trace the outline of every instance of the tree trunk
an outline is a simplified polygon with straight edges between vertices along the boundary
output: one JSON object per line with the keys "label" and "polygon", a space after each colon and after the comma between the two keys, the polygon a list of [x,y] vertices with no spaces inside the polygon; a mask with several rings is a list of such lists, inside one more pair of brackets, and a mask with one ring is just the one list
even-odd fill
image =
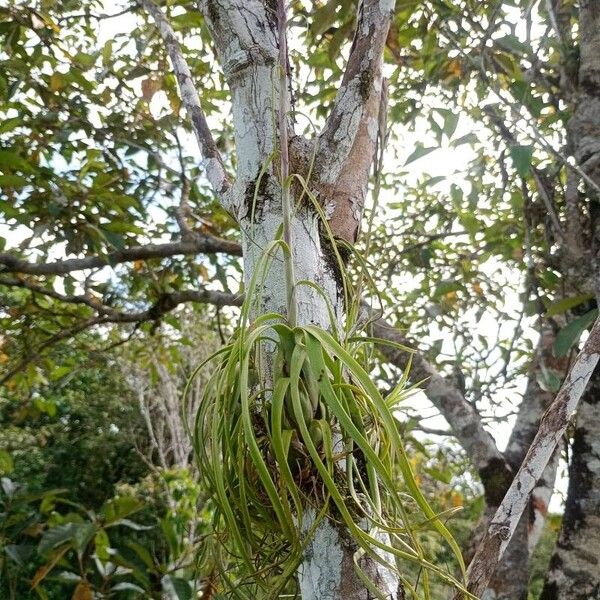
{"label": "tree trunk", "polygon": [[[556,457],[550,463],[544,473],[544,481],[539,481],[528,508],[521,519],[513,537],[483,597],[487,600],[523,600],[527,598],[529,578],[529,557],[531,548],[536,546],[532,538],[539,538],[539,530],[543,525],[549,499],[552,491],[557,465]],[[551,369],[561,376],[565,375],[568,365],[566,359],[557,359],[553,356],[554,330],[549,322],[544,322],[540,337],[530,369],[527,386],[520,405],[516,421],[510,436],[504,455],[513,472],[517,472],[538,430],[541,417],[553,399],[553,394],[541,388],[536,378],[542,369]],[[502,481],[495,482],[499,490],[493,496],[498,499],[498,504],[486,507],[485,530],[489,521],[509,487]]]}
{"label": "tree trunk", "polygon": [[571,368],[556,397],[541,419],[539,429],[515,478],[491,521],[485,536],[468,568],[468,590],[475,596],[484,592],[527,508],[532,494],[538,482],[542,477],[569,425],[570,421],[578,407],[587,385],[596,368],[600,355],[600,320],[597,320]]}
{"label": "tree trunk", "polygon": [[597,434],[600,430],[600,369],[596,369],[577,415],[577,424],[573,440],[571,461],[569,468],[569,489],[560,534],[551,559],[549,573],[540,600],[596,600],[600,597],[600,438]]}
{"label": "tree trunk", "polygon": [[[226,3],[210,0],[201,6],[216,47],[226,79],[231,90],[237,161],[237,172],[229,203],[241,227],[246,285],[257,275],[255,315],[273,312],[286,315],[288,303],[283,252],[280,247],[269,257],[265,271],[265,252],[281,231],[283,217],[281,176],[274,157],[279,149],[279,140],[289,137],[276,126],[282,88],[279,60],[279,30],[273,4],[252,0],[236,0]],[[348,64],[360,69],[347,73],[338,99],[319,143],[314,178],[321,193],[320,201],[329,216],[338,219],[341,237],[353,242],[358,231],[377,132],[377,115],[381,85],[381,56],[393,5],[388,2],[365,2]],[[321,289],[323,296],[312,287],[299,283],[295,290],[298,325],[315,324],[324,328],[330,328],[328,305],[333,309],[335,320],[341,320],[344,310],[335,262],[328,250],[329,240],[323,241],[317,213],[305,196],[304,204],[295,209],[290,226],[290,238],[296,282],[310,281]],[[298,575],[303,600],[367,600],[369,593],[355,571],[353,558],[358,547],[340,524],[324,519],[309,544]],[[398,579],[371,558],[363,558],[360,565],[385,597],[397,598]],[[310,159],[311,143],[300,140],[298,148],[290,147],[292,168],[303,175]],[[348,159],[354,152],[361,157],[359,166],[353,165],[352,187],[347,184]],[[308,529],[314,516],[308,510],[301,528]],[[367,58],[354,66],[353,59],[362,48]],[[370,78],[366,85],[360,71],[370,68]],[[373,31],[377,24],[382,31]],[[291,192],[300,192],[292,185]]]}
{"label": "tree trunk", "polygon": [[[596,369],[577,415],[577,424],[572,442],[568,493],[560,534],[551,559],[549,571],[540,600],[590,600],[600,598],[600,405],[600,371]],[[576,255],[570,266],[579,284],[583,284],[600,299],[600,34],[600,3],[596,0],[580,1],[579,36],[579,52],[580,58],[578,84],[573,115],[569,123],[568,132],[572,151],[584,175],[585,196],[578,192],[576,175],[569,227],[580,239],[588,238],[582,251],[586,253],[578,264]]]}
{"label": "tree trunk", "polygon": [[[538,429],[541,417],[553,398],[552,394],[543,390],[539,385],[536,377],[541,368],[553,369],[564,376],[567,366],[567,359],[555,359],[552,351],[555,335],[554,329],[546,322],[531,366],[528,385],[519,409],[519,413],[504,455],[498,450],[492,437],[483,426],[479,415],[465,399],[461,392],[437,372],[434,366],[418,353],[411,357],[411,378],[415,381],[424,381],[424,390],[428,397],[450,424],[452,430],[478,471],[484,488],[486,503],[485,513],[475,529],[465,555],[467,561],[472,557],[478,544],[481,540],[492,516],[502,500]],[[536,544],[545,520],[548,503],[552,494],[558,461],[559,453],[556,453],[534,491],[527,517],[522,520],[489,586],[485,597],[506,600],[520,600],[527,595],[529,573],[528,558]],[[409,339],[398,329],[379,319],[373,322],[373,331],[376,336],[404,345],[415,347],[415,342]],[[382,346],[381,351],[392,363],[402,370],[407,367],[409,354],[392,347]]]}

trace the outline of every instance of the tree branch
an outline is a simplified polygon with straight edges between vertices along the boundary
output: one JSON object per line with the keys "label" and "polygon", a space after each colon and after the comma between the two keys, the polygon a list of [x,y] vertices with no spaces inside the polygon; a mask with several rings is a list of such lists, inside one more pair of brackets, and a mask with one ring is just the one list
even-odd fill
{"label": "tree branch", "polygon": [[[472,405],[467,402],[462,393],[438,372],[435,367],[421,353],[417,352],[412,355],[410,376],[413,381],[421,381],[426,395],[448,422],[453,433],[467,453],[480,475],[488,504],[498,506],[502,497],[497,497],[499,487],[503,493],[512,477],[513,472],[496,445],[492,436],[483,426],[480,416]],[[382,319],[373,322],[373,333],[377,337],[404,345],[414,346],[403,333]],[[392,364],[404,370],[408,364],[411,354],[381,344],[380,351]],[[506,486],[499,486],[503,480],[507,481]]]}
{"label": "tree branch", "polygon": [[355,241],[363,211],[369,174],[376,147],[380,106],[383,88],[382,69],[383,52],[394,9],[394,1],[364,0],[360,6],[355,34],[343,78],[331,112],[317,141],[316,170],[319,181],[319,192],[334,235],[351,243]]}
{"label": "tree branch", "polygon": [[[529,565],[528,560],[539,539],[544,526],[549,502],[553,492],[560,452],[557,450],[532,494],[528,509],[518,525],[512,538],[488,585],[488,590],[507,597],[518,597],[527,586]],[[527,386],[519,406],[517,417],[504,453],[507,462],[516,474],[539,428],[540,419],[554,398],[553,394],[541,388],[538,382],[538,375],[546,370],[554,370],[562,379],[568,372],[568,358],[555,358],[553,351],[553,346],[556,336],[552,323],[544,318],[536,349],[529,366]],[[490,522],[498,506],[512,483],[512,480],[499,482],[497,489],[498,502],[493,506],[486,506],[483,514],[472,533],[469,545],[469,558],[473,556],[489,527]]]}
{"label": "tree branch", "polygon": [[224,163],[208,126],[192,76],[191,72],[182,52],[174,31],[160,8],[151,0],[139,0],[139,2],[154,21],[166,46],[180,90],[181,99],[190,117],[197,140],[207,177],[213,189],[221,201],[225,208],[229,209],[228,202],[224,195],[230,187],[230,180],[225,168]]}
{"label": "tree branch", "polygon": [[476,596],[480,595],[485,589],[514,532],[521,517],[529,502],[530,495],[544,471],[566,429],[600,357],[600,319],[594,325],[584,346],[579,354],[558,394],[542,418],[539,429],[520,468],[495,515],[491,521],[487,532],[468,569],[468,590]]}
{"label": "tree branch", "polygon": [[379,2],[379,0],[365,0],[360,6],[356,29],[344,75],[330,114],[319,136],[319,148],[317,156],[327,157],[331,160],[339,161],[338,173],[352,148],[366,107],[374,96],[378,101],[381,83],[381,65],[384,46],[389,28],[394,7],[393,2]]}
{"label": "tree branch", "polygon": [[512,430],[504,453],[515,472],[520,466],[538,430],[540,419],[554,398],[553,393],[542,389],[538,381],[538,373],[550,370],[562,380],[568,372],[569,356],[559,358],[555,357],[553,347],[556,337],[553,325],[545,318],[541,326],[540,336],[528,370],[528,378],[522,402],[520,403],[515,424]]}
{"label": "tree branch", "polygon": [[166,258],[178,255],[194,255],[200,253],[224,253],[236,256],[242,256],[241,246],[236,242],[213,236],[201,234],[194,234],[194,238],[179,242],[160,244],[150,244],[142,246],[135,246],[109,253],[104,256],[92,256],[79,259],[68,259],[47,263],[32,263],[21,259],[9,253],[0,253],[0,273],[19,273],[37,275],[64,275],[72,272],[86,269],[99,268],[137,260],[147,260],[155,258]]}
{"label": "tree branch", "polygon": [[0,286],[16,287],[40,294],[68,304],[84,304],[106,318],[107,322],[124,323],[138,323],[159,318],[164,314],[174,309],[177,305],[188,302],[208,303],[217,306],[240,306],[243,301],[243,294],[233,294],[202,288],[195,290],[187,290],[162,294],[156,302],[147,310],[135,312],[124,312],[102,303],[94,297],[87,295],[66,295],[24,280],[12,279],[0,279]]}
{"label": "tree branch", "polygon": [[22,358],[16,365],[0,378],[0,385],[4,384],[25,367],[40,356],[43,351],[58,342],[75,336],[80,333],[97,325],[113,323],[132,323],[138,326],[143,322],[157,321],[164,315],[183,303],[192,302],[213,304],[218,307],[229,306],[241,306],[244,298],[243,294],[232,294],[209,289],[187,290],[164,294],[148,309],[136,312],[124,312],[97,302],[87,296],[68,296],[32,283],[16,280],[0,280],[0,285],[19,287],[44,295],[69,304],[84,304],[96,311],[98,315],[59,332],[45,341],[32,353]]}

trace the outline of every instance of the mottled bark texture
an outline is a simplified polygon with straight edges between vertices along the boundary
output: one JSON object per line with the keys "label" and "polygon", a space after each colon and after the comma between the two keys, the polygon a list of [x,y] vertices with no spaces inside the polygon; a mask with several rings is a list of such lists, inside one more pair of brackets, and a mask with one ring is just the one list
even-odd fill
{"label": "mottled bark texture", "polygon": [[[553,356],[552,347],[555,337],[554,328],[545,322],[530,370],[528,384],[505,454],[499,451],[492,437],[484,427],[479,414],[449,379],[443,377],[429,361],[419,352],[412,355],[411,378],[420,382],[427,396],[448,422],[454,435],[461,444],[478,472],[484,488],[486,503],[484,514],[474,530],[464,557],[469,562],[484,536],[490,521],[508,489],[538,429],[540,420],[553,397],[539,386],[537,375],[541,369],[553,369],[563,376],[567,366],[565,360],[558,360]],[[553,489],[559,455],[556,453],[534,491],[529,506],[486,592],[486,598],[498,600],[520,600],[527,596],[529,556],[539,537]],[[416,345],[398,329],[379,318],[373,325],[373,333],[378,337],[411,347]],[[388,346],[381,346],[380,350],[392,364],[404,371],[409,359],[409,354]]]}
{"label": "mottled bark texture", "polygon": [[[220,2],[211,0],[201,4],[231,93],[237,161],[237,170],[232,192],[231,209],[241,226],[245,277],[248,284],[267,247],[277,238],[282,222],[281,189],[277,164],[273,159],[278,144],[277,117],[280,81],[278,70],[278,50],[276,17],[273,6],[256,1],[244,1]],[[296,279],[312,281],[321,288],[330,304],[341,314],[338,288],[320,236],[318,218],[311,206],[304,204],[292,216],[291,237]],[[265,274],[258,291],[261,298],[256,307],[256,312],[274,311],[285,314],[287,301],[282,255],[280,250],[274,253],[270,268]],[[298,320],[302,323],[313,322],[326,328],[329,324],[327,301],[316,290],[307,286],[298,286],[297,295]]]}
{"label": "mottled bark texture", "polygon": [[375,149],[379,126],[378,116],[382,86],[382,58],[394,4],[388,0],[379,2],[367,1],[359,3],[358,21],[345,73],[332,110],[318,139],[316,158],[319,195],[334,235],[351,243],[356,240],[363,212],[369,174]]}
{"label": "mottled bark texture", "polygon": [[564,434],[571,418],[578,406],[587,384],[600,358],[600,319],[594,325],[587,340],[570,370],[558,394],[542,418],[539,429],[516,476],[500,506],[491,521],[483,541],[479,546],[468,570],[468,590],[476,596],[482,594],[502,557],[513,535],[530,500],[530,496],[555,452],[557,445]]}
{"label": "mottled bark texture", "polygon": [[[569,472],[569,485],[561,529],[552,557],[541,600],[598,600],[600,596],[600,371],[596,369],[577,415],[576,427],[571,446]],[[566,197],[571,238],[580,237],[584,244],[570,244],[572,254],[568,270],[580,285],[600,299],[600,42],[600,2],[596,0],[583,0],[580,4],[579,33],[579,52],[580,60],[573,115],[568,126],[568,135],[572,153],[584,173],[584,195],[577,189],[580,179],[571,173],[571,193]]]}
{"label": "mottled bark texture", "polygon": [[600,435],[600,369],[596,369],[578,412],[575,431],[571,450],[571,459],[569,467],[569,489],[560,534],[551,559],[549,573],[540,600],[596,600],[600,598]]}
{"label": "mottled bark texture", "polygon": [[[554,485],[560,450],[557,450],[533,492],[530,501],[494,574],[483,597],[486,600],[526,600],[529,580],[529,557],[537,542],[543,527]],[[566,358],[558,359],[553,355],[553,344],[556,336],[554,327],[549,321],[544,321],[534,356],[529,369],[527,386],[520,405],[514,426],[504,453],[505,458],[514,474],[518,471],[538,430],[541,417],[552,401],[554,395],[541,387],[538,381],[538,375],[545,370],[552,370],[562,378],[566,373],[568,362]],[[494,503],[487,501],[484,517],[478,525],[471,546],[473,552],[481,541],[491,519],[507,491],[512,479],[512,475],[508,483],[498,481],[495,488]]]}
{"label": "mottled bark texture", "polygon": [[[285,80],[280,70],[279,41],[277,3],[254,0],[205,0],[200,6],[213,39],[231,95],[236,148],[237,170],[228,208],[238,220],[242,233],[243,258],[246,284],[260,268],[255,314],[270,312],[286,313],[287,301],[283,255],[281,249],[271,252],[270,268],[262,272],[262,261],[269,246],[279,235],[283,217],[279,140],[289,138],[291,171],[305,174],[304,166],[316,147],[316,159],[312,177],[308,184],[323,206],[335,236],[354,242],[358,233],[378,131],[383,46],[394,6],[391,0],[377,1],[365,0],[361,5],[356,32],[342,84],[324,129],[316,140],[306,140],[294,135],[292,122],[277,115],[284,103],[280,97]],[[331,326],[328,305],[332,307],[337,321],[343,319],[344,307],[329,240],[323,235],[318,213],[306,198],[297,206],[302,187],[295,185],[291,188],[294,210],[289,229],[296,282],[309,281],[318,286],[322,293],[307,285],[296,285],[297,324],[313,323],[325,328]],[[352,560],[357,547],[341,525],[326,520],[317,530],[298,573],[303,599],[353,600],[368,599],[367,589],[355,573]],[[361,564],[385,597],[396,598],[398,591],[397,579],[368,557]],[[290,131],[279,131],[278,120],[281,128],[286,121]]]}
{"label": "mottled bark texture", "polygon": [[214,190],[224,200],[222,194],[228,190],[230,183],[224,164],[205,118],[197,91],[188,65],[183,57],[180,46],[173,29],[158,6],[151,0],[140,0],[142,6],[150,14],[156,25],[164,42],[167,51],[178,83],[181,99],[188,113],[198,144],[206,175]]}
{"label": "mottled bark texture", "polygon": [[[561,264],[568,295],[589,292],[600,298],[600,163],[600,1],[590,0],[580,3],[579,38],[580,59],[578,81],[569,81],[567,72],[562,78],[561,87],[573,105],[573,115],[568,126],[568,137],[571,150],[580,168],[579,173],[569,168],[565,192],[564,235],[561,239]],[[583,487],[577,484],[579,473],[578,466],[584,458],[576,458],[582,447],[577,435],[572,449],[571,482],[568,493],[567,510],[544,593],[549,598],[595,598],[597,594],[589,582],[594,578],[600,579],[597,562],[595,571],[577,558],[590,550],[585,540],[597,539],[598,522],[592,520],[577,521],[580,531],[575,535],[569,535],[576,521],[566,515],[581,504],[578,499]],[[529,518],[523,517],[519,523],[503,560],[489,585],[487,598],[518,600],[525,595],[526,583],[522,575],[527,556],[520,546],[526,539],[530,553],[539,538],[551,493],[560,451],[556,451],[532,494],[528,508]],[[518,466],[537,429],[540,412],[549,402],[549,394],[541,389],[531,372],[529,382],[505,455],[512,468]],[[552,353],[554,333],[546,322],[532,369],[549,368],[561,376],[566,369],[565,359],[557,360]],[[565,555],[561,540],[573,539],[569,544],[570,565],[561,562]],[[600,437],[599,422],[590,421],[588,435]],[[600,462],[588,461],[589,471],[600,470]],[[568,23],[562,30],[563,42],[567,42]],[[587,412],[587,395],[579,418]],[[579,189],[582,179],[586,193],[582,194]],[[520,579],[525,583],[519,596]],[[588,581],[587,587],[579,585],[584,580]],[[597,513],[598,507],[589,507]],[[560,564],[566,564],[561,572]]]}

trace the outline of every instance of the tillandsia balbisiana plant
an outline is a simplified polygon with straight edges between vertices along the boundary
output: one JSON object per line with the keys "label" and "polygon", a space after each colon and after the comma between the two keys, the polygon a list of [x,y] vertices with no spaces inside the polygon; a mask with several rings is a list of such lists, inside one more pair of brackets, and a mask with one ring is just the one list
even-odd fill
{"label": "tillandsia balbisiana plant", "polygon": [[[323,519],[343,524],[356,547],[352,567],[374,598],[385,597],[362,563],[367,556],[394,575],[413,599],[430,598],[430,577],[435,577],[469,596],[460,580],[426,556],[418,540],[424,531],[441,536],[455,556],[462,581],[465,573],[461,552],[442,520],[451,516],[436,514],[418,487],[394,417],[394,408],[409,392],[406,371],[395,389],[384,398],[364,364],[374,343],[390,344],[361,333],[357,320],[361,286],[369,280],[364,259],[359,256],[360,274],[354,289],[322,209],[307,183],[311,175],[290,174],[286,120],[288,108],[283,2],[278,2],[279,44],[280,59],[272,84],[279,89],[279,104],[272,112],[279,122],[279,150],[268,161],[278,158],[283,220],[277,238],[266,247],[250,275],[239,323],[231,341],[204,363],[214,366],[193,426],[194,444],[201,477],[215,501],[213,552],[225,590],[235,598],[272,598],[295,593],[293,577]],[[320,220],[341,277],[347,315],[344,325],[329,305],[329,328],[297,322],[296,293],[300,286],[312,286],[328,303],[326,294],[312,281],[295,281],[291,222],[302,201],[310,204]],[[287,312],[259,314],[266,276],[275,260],[284,260]],[[417,581],[409,581],[402,573],[403,560],[417,564],[420,574]],[[266,165],[257,178],[252,213],[254,209]],[[292,181],[299,197],[294,206],[290,192]],[[376,206],[380,186],[376,182],[374,197]]]}

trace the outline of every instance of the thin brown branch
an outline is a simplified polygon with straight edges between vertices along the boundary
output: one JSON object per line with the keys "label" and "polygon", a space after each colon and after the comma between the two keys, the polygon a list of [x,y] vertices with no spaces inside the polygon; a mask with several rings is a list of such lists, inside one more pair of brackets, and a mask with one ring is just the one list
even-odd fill
{"label": "thin brown branch", "polygon": [[28,281],[16,279],[0,279],[0,286],[15,287],[26,289],[68,304],[83,304],[94,310],[108,322],[119,323],[140,323],[145,321],[156,320],[166,313],[174,309],[177,305],[188,302],[208,303],[218,307],[229,306],[240,306],[243,301],[243,294],[232,294],[204,288],[162,294],[157,302],[146,310],[135,312],[125,312],[103,304],[97,298],[87,295],[70,295],[62,294],[53,289],[47,288]]}
{"label": "thin brown branch", "polygon": [[109,14],[105,14],[83,13],[67,15],[59,19],[58,22],[61,23],[71,20],[86,19],[93,19],[99,21],[111,19],[119,17],[124,15],[130,12],[132,8],[128,7],[124,9],[115,13]]}
{"label": "thin brown branch", "polygon": [[136,246],[108,253],[104,256],[91,256],[83,258],[62,260],[46,263],[33,263],[29,262],[9,253],[0,253],[0,273],[19,273],[37,275],[64,275],[71,272],[116,265],[122,263],[159,258],[167,258],[178,255],[193,255],[201,253],[224,253],[236,256],[242,256],[241,246],[236,242],[213,236],[194,233],[193,239],[163,244],[149,244],[142,246]]}

